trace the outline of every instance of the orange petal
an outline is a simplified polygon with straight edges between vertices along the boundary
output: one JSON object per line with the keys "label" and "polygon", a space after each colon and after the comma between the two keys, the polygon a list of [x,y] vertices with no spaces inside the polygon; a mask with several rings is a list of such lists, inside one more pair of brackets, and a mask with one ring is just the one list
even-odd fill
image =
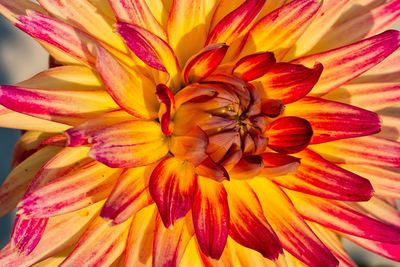
{"label": "orange petal", "polygon": [[199,177],[197,190],[192,209],[194,227],[199,246],[205,255],[214,259],[219,259],[224,249],[228,235],[229,223],[229,209],[227,199],[227,195],[223,185],[220,183],[207,178]]}
{"label": "orange petal", "polygon": [[174,157],[169,157],[162,160],[153,171],[149,183],[149,189],[152,197],[157,205],[160,215],[165,227],[170,228],[177,219],[185,216],[187,212],[191,209],[195,196],[197,180],[197,175],[195,174],[193,165],[187,161],[180,160]]}
{"label": "orange petal", "polygon": [[228,49],[228,46],[224,44],[212,44],[207,46],[195,55],[190,58],[187,63],[183,71],[183,74],[185,83],[193,83],[198,81],[212,73],[219,65],[222,61]]}
{"label": "orange petal", "polygon": [[117,182],[102,209],[100,216],[106,219],[111,219],[114,224],[118,224],[123,223],[142,209],[154,202],[150,195],[148,188],[149,177],[152,167],[138,167],[136,168],[130,168],[125,170],[119,177]]}
{"label": "orange petal", "polygon": [[236,64],[233,70],[233,74],[246,81],[254,80],[260,77],[269,72],[276,62],[275,58],[273,53],[269,52],[259,52],[261,53],[252,54],[244,57],[239,60]]}

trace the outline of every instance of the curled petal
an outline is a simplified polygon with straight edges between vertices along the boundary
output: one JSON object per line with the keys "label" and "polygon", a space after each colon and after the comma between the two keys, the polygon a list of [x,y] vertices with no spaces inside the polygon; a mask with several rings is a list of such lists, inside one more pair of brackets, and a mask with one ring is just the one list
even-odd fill
{"label": "curled petal", "polygon": [[215,163],[210,157],[208,157],[198,165],[195,169],[196,174],[213,179],[220,182],[224,180],[230,180],[229,174],[224,167],[219,164]]}
{"label": "curled petal", "polygon": [[110,167],[123,168],[127,168],[143,166],[156,162],[168,153],[168,143],[164,136],[158,123],[151,121],[128,121],[105,128],[94,133],[91,139],[92,146],[90,153],[92,157]]}
{"label": "curled petal", "polygon": [[233,70],[233,74],[237,76],[246,81],[254,80],[260,77],[269,72],[276,62],[274,54],[270,52],[262,52],[246,56],[240,59],[236,64]]}
{"label": "curled petal", "polygon": [[269,138],[268,145],[270,148],[280,153],[295,153],[300,151],[304,149],[309,143],[313,134],[313,130],[310,124],[307,120],[297,117],[283,117],[272,122],[269,126],[267,134],[268,138]]}
{"label": "curled petal", "polygon": [[146,167],[129,168],[123,172],[118,179],[118,180],[102,209],[100,216],[106,219],[111,219],[114,224],[119,224],[124,222],[139,211],[149,205],[153,202],[148,189],[148,184],[151,168]]}
{"label": "curled petal", "polygon": [[199,177],[197,190],[192,208],[194,229],[195,229],[197,240],[202,251],[205,255],[214,259],[219,259],[221,256],[225,246],[228,235],[229,223],[229,209],[227,199],[227,194],[223,185],[220,183],[207,178]]}
{"label": "curled petal", "polygon": [[256,18],[261,11],[266,1],[264,0],[249,0],[246,1],[236,9],[223,18],[213,29],[210,33],[207,40],[206,44],[219,43],[225,43],[229,45],[235,40],[241,36],[247,33],[250,28],[254,22]]}
{"label": "curled petal", "polygon": [[175,101],[173,93],[170,88],[163,84],[158,84],[156,88],[156,93],[158,100],[160,103],[159,118],[161,126],[161,128],[163,132],[166,136],[170,136],[172,134],[173,130],[173,126],[171,123],[171,118],[175,110]]}
{"label": "curled petal", "polygon": [[324,70],[319,80],[313,89],[311,93],[316,96],[320,96],[329,92],[335,89],[349,81],[359,76],[379,63],[395,51],[400,45],[400,35],[398,31],[390,30],[350,45],[339,48],[318,54],[308,56],[296,60],[295,62],[308,66],[319,62],[324,66]]}
{"label": "curled petal", "polygon": [[305,150],[297,155],[301,158],[301,163],[297,170],[292,174],[280,177],[272,177],[271,180],[272,180],[281,186],[294,190],[326,198],[335,199],[345,201],[368,201],[372,196],[373,192],[373,188],[369,180],[355,174],[339,167],[324,159],[317,154],[309,150]]}
{"label": "curled petal", "polygon": [[254,82],[256,86],[260,87],[263,93],[270,99],[279,99],[285,104],[294,102],[306,96],[312,89],[317,82],[323,70],[322,64],[317,64],[312,68],[308,68],[302,65],[299,65],[287,63],[278,63],[273,65],[265,75],[258,80]]}
{"label": "curled petal", "polygon": [[207,76],[215,70],[222,61],[228,49],[228,46],[224,44],[211,44],[206,47],[189,59],[183,71],[183,74],[185,83],[191,83],[196,82]]}
{"label": "curled petal", "polygon": [[241,159],[229,172],[231,178],[236,179],[250,179],[260,174],[262,170],[264,167],[262,157],[258,156],[246,156]]}
{"label": "curled petal", "polygon": [[285,113],[287,115],[295,115],[307,119],[310,123],[314,132],[311,142],[313,144],[327,142],[339,139],[344,139],[368,135],[376,133],[380,131],[381,125],[380,120],[377,114],[360,108],[349,105],[327,100],[312,97],[308,97],[286,106]]}
{"label": "curled petal", "polygon": [[168,157],[161,161],[153,171],[149,183],[149,189],[152,197],[157,205],[160,214],[165,227],[169,228],[178,219],[186,215],[192,206],[196,190],[197,177],[194,171],[193,165],[189,162],[172,157]]}

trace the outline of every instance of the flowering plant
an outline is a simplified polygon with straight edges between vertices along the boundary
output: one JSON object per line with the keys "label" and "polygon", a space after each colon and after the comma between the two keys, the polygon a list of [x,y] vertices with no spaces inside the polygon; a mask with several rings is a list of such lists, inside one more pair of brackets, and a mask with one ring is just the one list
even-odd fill
{"label": "flowering plant", "polygon": [[400,15],[400,1],[298,0],[287,1],[239,0],[41,0],[37,3],[26,0],[0,0],[0,12],[17,27],[38,40],[54,59],[51,68],[19,84],[0,86],[0,126],[25,130],[15,148],[14,168],[0,189],[0,213],[5,214],[17,206],[17,215],[10,243],[0,253],[1,266],[171,266],[355,266],[341,244],[343,236],[369,250],[394,260],[400,260],[400,216],[395,202],[400,196],[398,170],[400,166],[399,119],[395,112],[400,98],[399,82],[400,34],[395,30],[388,30]]}

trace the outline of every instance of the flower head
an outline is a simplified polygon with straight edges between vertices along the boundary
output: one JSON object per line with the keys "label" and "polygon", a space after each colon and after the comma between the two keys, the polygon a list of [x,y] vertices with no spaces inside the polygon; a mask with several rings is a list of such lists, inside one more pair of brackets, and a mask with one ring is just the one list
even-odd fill
{"label": "flower head", "polygon": [[[0,85],[0,126],[26,130],[15,148],[14,168],[0,190],[0,205],[3,215],[19,204],[11,242],[0,253],[0,266],[27,266],[40,262],[53,266],[108,266],[115,263],[124,266],[215,266],[354,266],[341,244],[340,238],[345,237],[374,252],[394,260],[400,260],[400,218],[394,202],[399,196],[400,145],[397,141],[398,118],[389,111],[399,100],[398,68],[400,32],[388,29],[399,17],[400,1],[326,1],[304,0],[282,1],[248,0],[243,1],[185,0],[166,1],[124,0],[94,1],[41,0],[35,2],[0,0],[0,12],[19,28],[35,38],[45,47],[58,65],[16,85]],[[355,7],[362,4],[366,11],[360,14]]]}

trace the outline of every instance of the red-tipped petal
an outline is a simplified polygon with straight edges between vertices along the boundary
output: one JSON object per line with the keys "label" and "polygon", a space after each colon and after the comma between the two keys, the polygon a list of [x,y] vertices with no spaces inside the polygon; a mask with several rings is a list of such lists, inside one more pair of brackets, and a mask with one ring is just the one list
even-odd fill
{"label": "red-tipped petal", "polygon": [[228,46],[224,44],[211,44],[206,47],[189,59],[183,71],[183,75],[185,83],[191,83],[196,82],[207,76],[213,72],[219,65],[223,59],[228,49]]}
{"label": "red-tipped petal", "polygon": [[262,210],[260,203],[252,189],[244,182],[236,181],[231,181],[225,184],[228,196],[228,202],[230,210],[230,230],[229,235],[236,241],[242,245],[257,251],[261,253],[266,258],[273,260],[277,259],[279,254],[283,253],[280,241],[264,216]]}
{"label": "red-tipped petal", "polygon": [[372,197],[373,191],[371,183],[366,179],[362,177],[345,170],[326,160],[317,154],[309,150],[306,150],[297,155],[301,158],[301,163],[297,170],[292,174],[279,177],[272,177],[271,180],[284,187],[294,190],[326,198],[335,199],[345,201],[367,201]]}
{"label": "red-tipped petal", "polygon": [[237,76],[246,81],[254,80],[260,77],[269,72],[276,62],[275,58],[273,53],[269,52],[261,52],[255,54],[249,55],[242,58],[237,62],[233,70],[233,74]]}
{"label": "red-tipped petal", "polygon": [[195,172],[199,175],[213,179],[217,181],[221,182],[225,180],[229,180],[229,174],[224,167],[219,164],[215,163],[210,157],[208,157],[203,161],[195,168]]}
{"label": "red-tipped petal", "polygon": [[94,133],[91,139],[92,146],[90,153],[92,157],[108,166],[115,168],[126,168],[144,166],[156,162],[168,153],[168,144],[162,132],[159,124],[153,121],[128,121],[105,128]]}
{"label": "red-tipped petal", "polygon": [[286,106],[285,115],[292,116],[299,116],[309,121],[312,127],[314,133],[311,142],[313,144],[322,143],[340,139],[344,139],[363,136],[373,134],[379,132],[381,127],[379,118],[376,113],[353,106],[337,102],[310,97],[308,97]]}
{"label": "red-tipped petal", "polygon": [[193,165],[189,162],[178,159],[174,157],[169,157],[161,161],[153,171],[149,183],[149,187],[150,193],[156,204],[164,224],[167,228],[174,224],[176,220],[186,215],[186,213],[190,210],[195,196],[197,180]]}
{"label": "red-tipped petal", "polygon": [[111,219],[114,224],[121,224],[139,211],[153,202],[148,189],[148,184],[151,168],[152,167],[138,167],[136,168],[130,168],[124,171],[119,177],[117,182],[102,209],[100,216],[106,219]]}
{"label": "red-tipped petal", "polygon": [[349,81],[359,76],[379,63],[395,51],[400,45],[400,35],[398,31],[390,30],[350,45],[339,48],[322,53],[308,56],[297,60],[295,62],[311,66],[315,64],[315,62],[319,62],[324,66],[324,70],[319,80],[312,90],[311,94],[318,96],[325,94],[335,89]]}
{"label": "red-tipped petal", "polygon": [[249,29],[253,24],[256,18],[261,11],[266,1],[264,0],[247,0],[241,5],[236,9],[224,17],[213,29],[210,33],[207,40],[206,44],[219,43],[225,43],[229,45],[238,38],[246,34]]}
{"label": "red-tipped petal", "polygon": [[350,240],[362,247],[377,254],[392,260],[396,261],[400,261],[400,244],[393,244],[381,242],[374,241],[369,239],[357,237],[349,235],[343,235],[346,237]]}
{"label": "red-tipped petal", "polygon": [[199,177],[197,191],[195,195],[195,198],[192,209],[194,227],[199,245],[204,254],[214,259],[219,259],[225,247],[229,229],[229,208],[227,200],[227,194],[223,185],[220,183],[207,178]]}
{"label": "red-tipped petal", "polygon": [[14,111],[47,120],[64,123],[72,125],[77,124],[90,117],[98,115],[119,108],[106,92],[102,91],[81,91],[47,90],[33,89],[7,85],[4,85],[0,87],[0,104]]}
{"label": "red-tipped petal", "polygon": [[272,149],[280,153],[295,153],[300,151],[304,149],[309,143],[313,134],[313,130],[310,124],[307,120],[297,117],[282,117],[272,122],[269,126],[267,134],[268,138],[268,146]]}
{"label": "red-tipped petal", "polygon": [[48,218],[34,218],[27,220],[20,217],[22,216],[17,215],[14,224],[12,235],[11,244],[16,247],[18,251],[23,253],[27,255],[31,254],[34,249],[36,248],[42,237],[48,222]]}
{"label": "red-tipped petal", "polygon": [[276,99],[281,100],[285,104],[294,102],[306,96],[312,89],[317,82],[323,70],[322,64],[317,64],[312,68],[308,68],[302,65],[299,65],[287,63],[277,63],[271,67],[269,71],[255,83],[256,87],[260,83],[263,93],[270,99]]}
{"label": "red-tipped petal", "polygon": [[299,213],[305,218],[335,230],[352,235],[377,241],[391,243],[399,243],[400,237],[400,228],[393,225],[387,224],[371,217],[353,208],[349,205],[343,202],[333,201],[307,195],[293,191],[287,191],[295,206]]}
{"label": "red-tipped petal", "polygon": [[283,248],[293,255],[308,266],[315,267],[336,267],[338,262],[326,246],[318,239],[293,206],[286,194],[276,184],[265,178],[254,178],[248,182],[260,201],[264,214],[269,223],[279,238]]}
{"label": "red-tipped petal", "polygon": [[249,179],[259,175],[264,167],[262,157],[254,155],[255,156],[246,156],[240,159],[240,160],[229,172],[230,176],[234,179]]}

